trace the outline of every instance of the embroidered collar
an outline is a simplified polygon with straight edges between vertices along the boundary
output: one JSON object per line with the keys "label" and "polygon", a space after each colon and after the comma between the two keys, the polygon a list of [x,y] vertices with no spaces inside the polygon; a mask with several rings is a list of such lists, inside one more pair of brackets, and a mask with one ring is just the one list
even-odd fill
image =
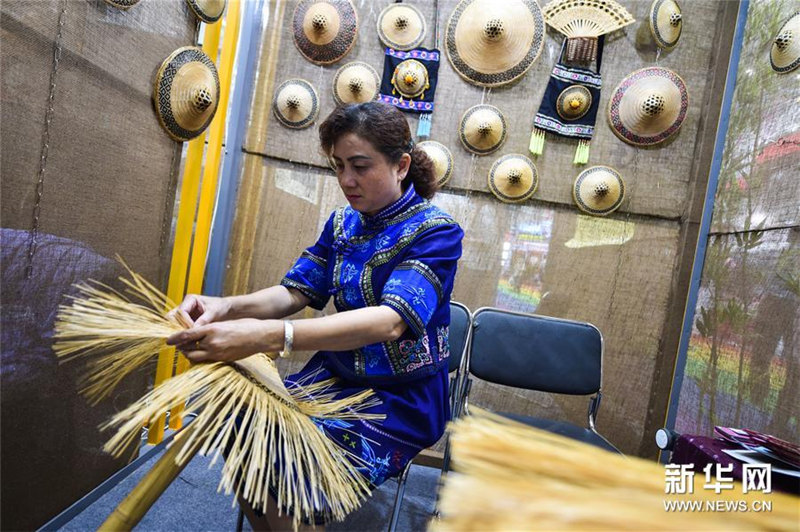
{"label": "embroidered collar", "polygon": [[408,188],[399,199],[380,210],[379,212],[372,216],[361,213],[359,213],[362,223],[365,228],[372,229],[385,226],[389,221],[399,214],[406,210],[407,207],[416,202],[418,196],[415,191],[413,184],[410,184]]}

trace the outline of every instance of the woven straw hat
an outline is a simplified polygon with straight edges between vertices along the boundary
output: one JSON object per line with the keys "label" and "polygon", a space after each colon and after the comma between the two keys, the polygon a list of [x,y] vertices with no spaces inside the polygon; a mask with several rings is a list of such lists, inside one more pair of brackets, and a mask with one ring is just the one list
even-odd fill
{"label": "woven straw hat", "polygon": [[481,86],[500,86],[511,82],[524,75],[539,56],[544,43],[545,27],[541,10],[535,0],[461,0],[450,17],[446,32],[446,46],[448,57],[455,70],[468,82]]}
{"label": "woven straw hat", "polygon": [[770,62],[773,69],[780,73],[786,73],[792,71],[800,66],[800,12],[796,12],[786,21],[777,34],[770,49]]}
{"label": "woven straw hat", "polygon": [[412,59],[407,59],[399,64],[395,69],[392,78],[392,84],[397,91],[405,98],[420,98],[430,86],[428,72],[425,66],[419,61]]}
{"label": "woven straw hat", "polygon": [[606,215],[616,210],[621,204],[624,198],[625,186],[621,175],[611,167],[603,166],[593,166],[582,171],[575,180],[573,188],[573,198],[579,209],[589,214],[598,215]]}
{"label": "woven straw hat", "polygon": [[488,186],[492,193],[500,200],[507,203],[516,203],[524,201],[533,195],[538,185],[538,172],[533,162],[526,156],[519,154],[510,154],[501,157],[495,161],[488,174]]}
{"label": "woven straw hat", "polygon": [[557,99],[556,108],[559,115],[562,119],[569,120],[576,120],[584,116],[590,110],[592,103],[592,96],[589,90],[585,87],[581,85],[572,85],[563,90]]}
{"label": "woven straw hat", "polygon": [[355,8],[350,0],[300,0],[295,9],[293,19],[293,31],[295,44],[302,55],[311,62],[318,64],[330,64],[339,60],[347,54],[355,43],[358,29],[358,20]]}
{"label": "woven straw hat", "polygon": [[648,67],[636,71],[625,77],[615,90],[609,102],[608,117],[612,130],[622,140],[630,144],[643,146],[654,145],[664,141],[676,133],[682,125],[688,110],[689,98],[685,83],[676,73],[668,69],[659,67]]}
{"label": "woven straw hat", "polygon": [[226,4],[226,0],[187,0],[188,5],[198,18],[207,23],[214,23],[220,19],[225,9]]}
{"label": "woven straw hat", "polygon": [[453,169],[453,156],[449,149],[444,145],[435,141],[425,141],[417,144],[419,148],[423,149],[428,156],[433,161],[435,174],[438,186],[443,186],[448,182],[452,175]]}
{"label": "woven straw hat", "polygon": [[482,104],[471,107],[465,112],[460,122],[459,135],[462,143],[467,150],[478,155],[484,155],[494,152],[506,141],[507,127],[505,119],[501,111],[496,107],[490,105]]}
{"label": "woven straw hat", "polygon": [[370,101],[376,99],[379,93],[380,83],[380,79],[375,69],[367,63],[361,62],[351,62],[341,67],[337,72],[333,81],[333,94],[337,104],[360,103]]}
{"label": "woven straw hat", "polygon": [[385,46],[398,50],[410,50],[419,46],[425,37],[426,29],[426,22],[420,11],[414,6],[401,3],[393,3],[383,9],[378,18],[377,27],[379,38]]}
{"label": "woven straw hat", "polygon": [[213,62],[199,47],[181,47],[169,55],[158,69],[154,83],[153,97],[157,115],[162,126],[173,140],[183,141],[191,139],[201,134],[207,128],[214,116],[218,106],[220,89],[218,73]]}
{"label": "woven straw hat", "polygon": [[284,82],[277,88],[273,102],[273,111],[276,117],[284,126],[295,129],[300,129],[310,126],[318,116],[320,104],[316,90],[308,81],[301,79],[291,79]]}
{"label": "woven straw hat", "polygon": [[650,29],[657,46],[664,49],[670,49],[676,46],[680,38],[682,30],[682,15],[681,10],[675,0],[654,0],[651,6],[649,18]]}
{"label": "woven straw hat", "polygon": [[139,2],[139,0],[105,0],[106,3],[110,5],[119,9],[126,10],[130,8]]}

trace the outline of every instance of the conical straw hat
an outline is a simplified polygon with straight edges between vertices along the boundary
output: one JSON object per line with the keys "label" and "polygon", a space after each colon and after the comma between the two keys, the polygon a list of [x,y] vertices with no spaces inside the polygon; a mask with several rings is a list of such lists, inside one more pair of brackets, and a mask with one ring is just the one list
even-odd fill
{"label": "conical straw hat", "polygon": [[363,62],[351,62],[341,67],[337,72],[334,78],[333,85],[333,94],[337,104],[360,103],[375,100],[378,96],[380,85],[380,79],[378,74],[374,68],[368,64]]}
{"label": "conical straw hat", "polygon": [[560,117],[566,120],[576,120],[584,116],[590,110],[592,103],[592,96],[589,90],[585,87],[581,85],[572,85],[563,90],[557,99],[556,106],[557,111]]}
{"label": "conical straw hat", "polygon": [[139,2],[139,0],[105,0],[106,3],[110,5],[119,9],[126,10],[130,8]]}
{"label": "conical straw hat", "polygon": [[535,0],[461,0],[450,17],[446,32],[446,47],[449,59],[455,70],[468,82],[481,86],[500,86],[511,82],[524,75],[539,56],[544,43],[545,27],[541,10]]}
{"label": "conical straw hat", "polygon": [[319,100],[316,90],[308,81],[300,79],[290,79],[281,84],[276,91],[273,103],[273,111],[276,117],[284,126],[295,129],[300,129],[310,126],[316,118],[319,112]]}
{"label": "conical straw hat", "polygon": [[425,66],[419,61],[412,59],[407,59],[399,64],[395,69],[392,78],[392,84],[397,91],[405,98],[416,98],[421,97],[430,86],[429,81],[429,75]]}
{"label": "conical straw hat", "polygon": [[295,44],[303,56],[310,61],[317,64],[329,64],[338,61],[348,53],[356,41],[358,26],[358,20],[355,8],[350,0],[300,0],[295,9],[293,19],[293,31]]}
{"label": "conical straw hat", "polygon": [[623,79],[612,95],[609,102],[608,117],[612,130],[622,140],[630,144],[643,146],[654,145],[664,141],[676,133],[682,125],[688,110],[689,98],[685,83],[676,73],[668,69],[659,67],[648,67],[634,72]]}
{"label": "conical straw hat", "polygon": [[444,145],[435,141],[425,141],[417,144],[419,148],[423,149],[428,156],[433,161],[435,176],[439,187],[443,186],[448,182],[452,175],[453,169],[453,156],[449,149]]}
{"label": "conical straw hat", "polygon": [[573,198],[579,209],[589,214],[600,215],[606,215],[616,210],[621,204],[624,198],[625,185],[621,176],[615,169],[605,166],[593,166],[582,171],[576,179],[573,188]]}
{"label": "conical straw hat", "polygon": [[675,0],[655,0],[651,6],[649,19],[650,29],[654,39],[658,47],[666,49],[670,49],[676,46],[680,38],[682,30],[682,15],[681,10]]}
{"label": "conical straw hat", "polygon": [[214,23],[220,19],[225,9],[226,4],[226,0],[187,0],[188,5],[198,18],[207,23]]}
{"label": "conical straw hat", "polygon": [[486,155],[498,149],[506,141],[507,127],[505,119],[499,108],[490,105],[482,104],[468,109],[462,117],[459,130],[459,135],[462,143],[467,150],[478,155]]}
{"label": "conical straw hat", "polygon": [[165,59],[156,74],[153,96],[156,112],[160,123],[172,138],[179,141],[189,140],[201,134],[211,122],[217,109],[220,89],[218,75],[215,65],[201,49],[196,47],[183,47],[178,49]]}
{"label": "conical straw hat", "polygon": [[528,157],[518,154],[510,154],[500,157],[492,166],[488,175],[488,186],[492,193],[500,200],[507,203],[516,203],[524,201],[533,195],[538,185],[538,173],[534,164]]}
{"label": "conical straw hat", "polygon": [[786,21],[777,34],[772,44],[770,51],[770,60],[772,68],[776,71],[782,73],[790,72],[800,66],[800,12],[797,12]]}
{"label": "conical straw hat", "polygon": [[400,3],[393,3],[383,9],[378,18],[377,27],[379,38],[385,46],[398,50],[410,50],[419,46],[425,37],[426,29],[426,22],[420,11],[412,5]]}

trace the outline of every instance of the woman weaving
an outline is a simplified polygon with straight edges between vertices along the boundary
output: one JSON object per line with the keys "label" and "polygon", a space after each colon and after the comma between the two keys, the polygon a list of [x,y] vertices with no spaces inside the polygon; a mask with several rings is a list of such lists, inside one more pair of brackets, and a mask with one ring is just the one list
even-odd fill
{"label": "woman weaving", "polygon": [[[462,230],[450,216],[428,202],[437,189],[431,161],[411,140],[408,124],[400,111],[386,104],[371,102],[337,108],[320,126],[321,146],[335,164],[337,180],[350,206],[334,210],[316,243],[304,251],[279,284],[248,295],[219,298],[189,294],[179,307],[195,320],[195,326],[167,339],[193,361],[234,361],[258,352],[278,352],[287,357],[293,350],[318,351],[300,372],[285,379],[288,385],[338,377],[337,397],[344,397],[371,387],[382,402],[368,411],[385,414],[386,420],[378,424],[365,421],[325,423],[322,428],[328,437],[363,460],[358,470],[374,487],[400,473],[410,459],[440,438],[449,415],[447,366],[449,303],[461,247]],[[308,306],[322,310],[332,295],[338,313],[317,318],[292,321],[282,319]]]}

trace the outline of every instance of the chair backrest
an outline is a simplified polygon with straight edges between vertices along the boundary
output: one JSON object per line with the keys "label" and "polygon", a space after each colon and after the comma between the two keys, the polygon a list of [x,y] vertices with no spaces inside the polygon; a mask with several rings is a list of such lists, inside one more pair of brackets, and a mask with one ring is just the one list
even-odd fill
{"label": "chair backrest", "polygon": [[601,388],[603,343],[601,332],[592,324],[490,308],[481,308],[473,316],[473,326],[470,352],[469,371],[480,379],[499,384],[532,390],[577,395],[586,395],[598,392]]}
{"label": "chair backrest", "polygon": [[451,301],[450,306],[450,320],[449,333],[450,355],[448,363],[448,372],[453,372],[459,369],[468,341],[471,330],[471,314],[467,307],[460,303]]}

